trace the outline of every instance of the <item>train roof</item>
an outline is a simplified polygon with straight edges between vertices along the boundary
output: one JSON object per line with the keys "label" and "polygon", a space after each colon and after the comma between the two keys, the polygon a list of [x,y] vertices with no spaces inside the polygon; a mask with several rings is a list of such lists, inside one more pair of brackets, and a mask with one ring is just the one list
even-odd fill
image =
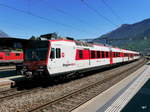
{"label": "train roof", "polygon": [[1,37],[0,40],[0,46],[11,46],[12,48],[13,44],[13,43],[17,43],[17,42],[22,44],[23,48],[26,48],[30,46],[28,45],[32,45],[33,46],[37,44],[35,43],[47,43],[48,41],[51,42],[71,42],[78,46],[87,47],[97,47],[99,46],[105,48],[111,48],[115,51],[119,51],[121,50],[128,53],[137,53],[138,55],[138,52],[132,51],[125,49],[123,49],[116,47],[104,44],[97,43],[93,43],[81,41],[74,40],[70,40],[62,38],[53,40],[30,40],[17,38],[9,37]]}
{"label": "train roof", "polygon": [[104,48],[108,47],[106,48],[112,48],[112,49],[114,52],[118,52],[123,51],[127,53],[132,53],[139,54],[139,52],[129,50],[125,49],[123,49],[116,47],[108,45],[96,43],[91,43],[82,41],[72,40],[62,39],[58,39],[56,40],[49,40],[49,42],[70,42],[74,43],[78,46],[89,47],[95,47],[99,46]]}

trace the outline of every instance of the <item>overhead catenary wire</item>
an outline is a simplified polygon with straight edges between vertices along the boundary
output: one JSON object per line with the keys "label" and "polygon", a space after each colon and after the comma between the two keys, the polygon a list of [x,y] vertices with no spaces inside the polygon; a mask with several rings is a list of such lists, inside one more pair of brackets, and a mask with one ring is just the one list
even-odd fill
{"label": "overhead catenary wire", "polygon": [[101,0],[102,2],[111,12],[118,20],[121,20],[119,21],[124,23],[124,21],[113,9],[113,8],[108,5],[108,2],[107,4],[105,0]]}
{"label": "overhead catenary wire", "polygon": [[[66,11],[59,8],[57,8],[53,6],[50,7],[48,4],[47,0],[42,0],[39,2],[45,2],[46,4],[44,5],[46,5],[53,10],[57,11],[58,12],[71,18],[82,23],[86,23],[87,24],[85,21],[67,12]],[[29,8],[30,10],[30,5],[29,7],[30,3],[29,0],[28,1],[28,9],[30,12]]]}
{"label": "overhead catenary wire", "polygon": [[[16,23],[13,22],[9,20],[10,21],[4,21],[7,23],[7,27],[8,27],[12,29],[14,29],[20,32],[23,32],[25,33],[20,33],[22,34],[20,35],[12,33],[14,34],[11,33],[10,35],[8,32],[8,36],[13,37],[11,36],[20,37],[31,37],[29,36],[25,36],[26,34],[27,33],[23,31],[25,30],[23,29],[31,30],[31,26],[27,28],[27,26],[25,25],[20,24]],[[13,26],[13,27],[12,28],[12,26]]]}
{"label": "overhead catenary wire", "polygon": [[[53,6],[48,8],[52,8],[50,9],[54,10],[58,12],[71,18],[83,24],[85,24],[89,26],[89,23],[88,23],[82,19],[78,17],[73,15],[74,14],[69,13],[66,11],[59,8],[57,8]],[[46,2],[48,1],[46,0],[41,0]],[[47,4],[46,3],[46,5],[47,5]]]}
{"label": "overhead catenary wire", "polygon": [[89,24],[85,21],[80,18],[69,13],[59,8],[57,8],[53,9],[60,13],[69,17],[81,23],[82,24],[88,25],[89,27]]}
{"label": "overhead catenary wire", "polygon": [[[48,0],[42,0],[40,2],[45,2],[46,3],[45,5],[47,5],[49,8],[61,14],[64,15],[74,20],[79,23],[88,26],[88,28],[93,28],[93,25],[89,24],[87,21],[84,20],[84,19],[81,19],[79,16],[76,16],[60,8],[54,6],[50,6],[48,5]],[[87,33],[92,33],[92,34],[95,34],[95,32],[91,31]],[[46,2],[47,2],[47,3]]]}
{"label": "overhead catenary wire", "polygon": [[77,31],[81,31],[83,34],[83,32],[86,33],[90,33],[88,31],[77,28],[71,25],[70,25],[56,21],[50,18],[47,18],[36,14],[31,12],[29,12],[25,10],[20,9],[4,4],[0,3],[0,6],[14,10],[18,12],[20,12],[34,17],[47,21],[60,25],[67,28],[70,28]]}
{"label": "overhead catenary wire", "polygon": [[114,26],[118,27],[118,25],[116,24],[111,20],[100,13],[97,9],[93,7],[84,0],[81,0],[82,3],[88,8],[95,13],[100,17],[102,18],[109,23]]}

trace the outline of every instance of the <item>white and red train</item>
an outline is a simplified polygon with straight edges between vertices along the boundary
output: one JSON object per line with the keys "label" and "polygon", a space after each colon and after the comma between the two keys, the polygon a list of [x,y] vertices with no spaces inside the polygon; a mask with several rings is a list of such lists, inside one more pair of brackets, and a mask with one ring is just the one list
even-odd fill
{"label": "white and red train", "polygon": [[0,50],[0,64],[8,64],[12,63],[10,64],[22,63],[23,61],[23,52],[22,51],[18,51],[6,50]]}
{"label": "white and red train", "polygon": [[99,68],[119,63],[127,62],[139,59],[140,57],[139,52],[132,51],[113,47],[109,46],[104,46],[104,45],[88,43],[79,41],[69,40],[59,39],[61,40],[57,40],[37,41],[32,41],[28,43],[25,49],[24,54],[25,52],[22,73],[24,75],[31,78],[32,77],[41,76],[45,77],[46,75],[50,76],[54,76],[64,74],[74,73],[82,71],[89,71],[95,69],[99,69]]}

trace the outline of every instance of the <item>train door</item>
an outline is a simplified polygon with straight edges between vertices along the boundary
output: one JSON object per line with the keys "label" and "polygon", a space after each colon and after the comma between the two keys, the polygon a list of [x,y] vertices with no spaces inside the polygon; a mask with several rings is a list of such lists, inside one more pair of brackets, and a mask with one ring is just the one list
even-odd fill
{"label": "train door", "polygon": [[77,49],[76,52],[76,62],[78,67],[81,68],[85,68],[89,66],[90,66],[90,50],[85,48],[86,49]]}
{"label": "train door", "polygon": [[90,58],[90,50],[88,49],[84,49],[85,59],[89,60],[88,61],[88,65],[90,66],[91,65]]}
{"label": "train door", "polygon": [[121,52],[122,62],[124,62],[124,55],[123,51]]}
{"label": "train door", "polygon": [[51,69],[51,72],[57,72],[57,70],[60,71],[61,67],[59,66],[63,64],[60,63],[62,63],[61,56],[61,48],[57,47],[52,47],[54,48],[51,48],[50,58],[49,65]]}
{"label": "train door", "polygon": [[90,58],[91,57],[90,54],[90,50],[88,48],[88,55],[89,59],[88,57],[89,63],[89,67],[91,65]]}
{"label": "train door", "polygon": [[58,73],[70,71],[75,69],[75,67],[76,67],[74,58],[75,54],[75,49],[74,47],[61,45],[60,44],[58,45],[54,45],[51,49],[50,57],[48,66],[49,66],[50,69],[49,69],[51,73]]}

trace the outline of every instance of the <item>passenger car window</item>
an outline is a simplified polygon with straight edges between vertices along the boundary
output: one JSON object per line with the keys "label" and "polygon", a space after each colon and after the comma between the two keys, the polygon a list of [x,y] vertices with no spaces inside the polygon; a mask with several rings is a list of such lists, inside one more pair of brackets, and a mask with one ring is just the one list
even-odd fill
{"label": "passenger car window", "polygon": [[10,54],[11,53],[7,52],[6,51],[5,56],[10,56]]}
{"label": "passenger car window", "polygon": [[110,57],[109,56],[109,53],[107,51],[106,53],[106,58]]}
{"label": "passenger car window", "polygon": [[103,50],[102,53],[102,58],[105,58],[105,55]]}
{"label": "passenger car window", "polygon": [[95,58],[95,51],[91,51],[91,58]]}
{"label": "passenger car window", "polygon": [[100,58],[100,51],[97,51],[97,58]]}
{"label": "passenger car window", "polygon": [[16,56],[20,56],[20,54],[18,53],[16,53]]}
{"label": "passenger car window", "polygon": [[79,50],[79,58],[82,59],[83,58],[83,54],[82,50]]}

